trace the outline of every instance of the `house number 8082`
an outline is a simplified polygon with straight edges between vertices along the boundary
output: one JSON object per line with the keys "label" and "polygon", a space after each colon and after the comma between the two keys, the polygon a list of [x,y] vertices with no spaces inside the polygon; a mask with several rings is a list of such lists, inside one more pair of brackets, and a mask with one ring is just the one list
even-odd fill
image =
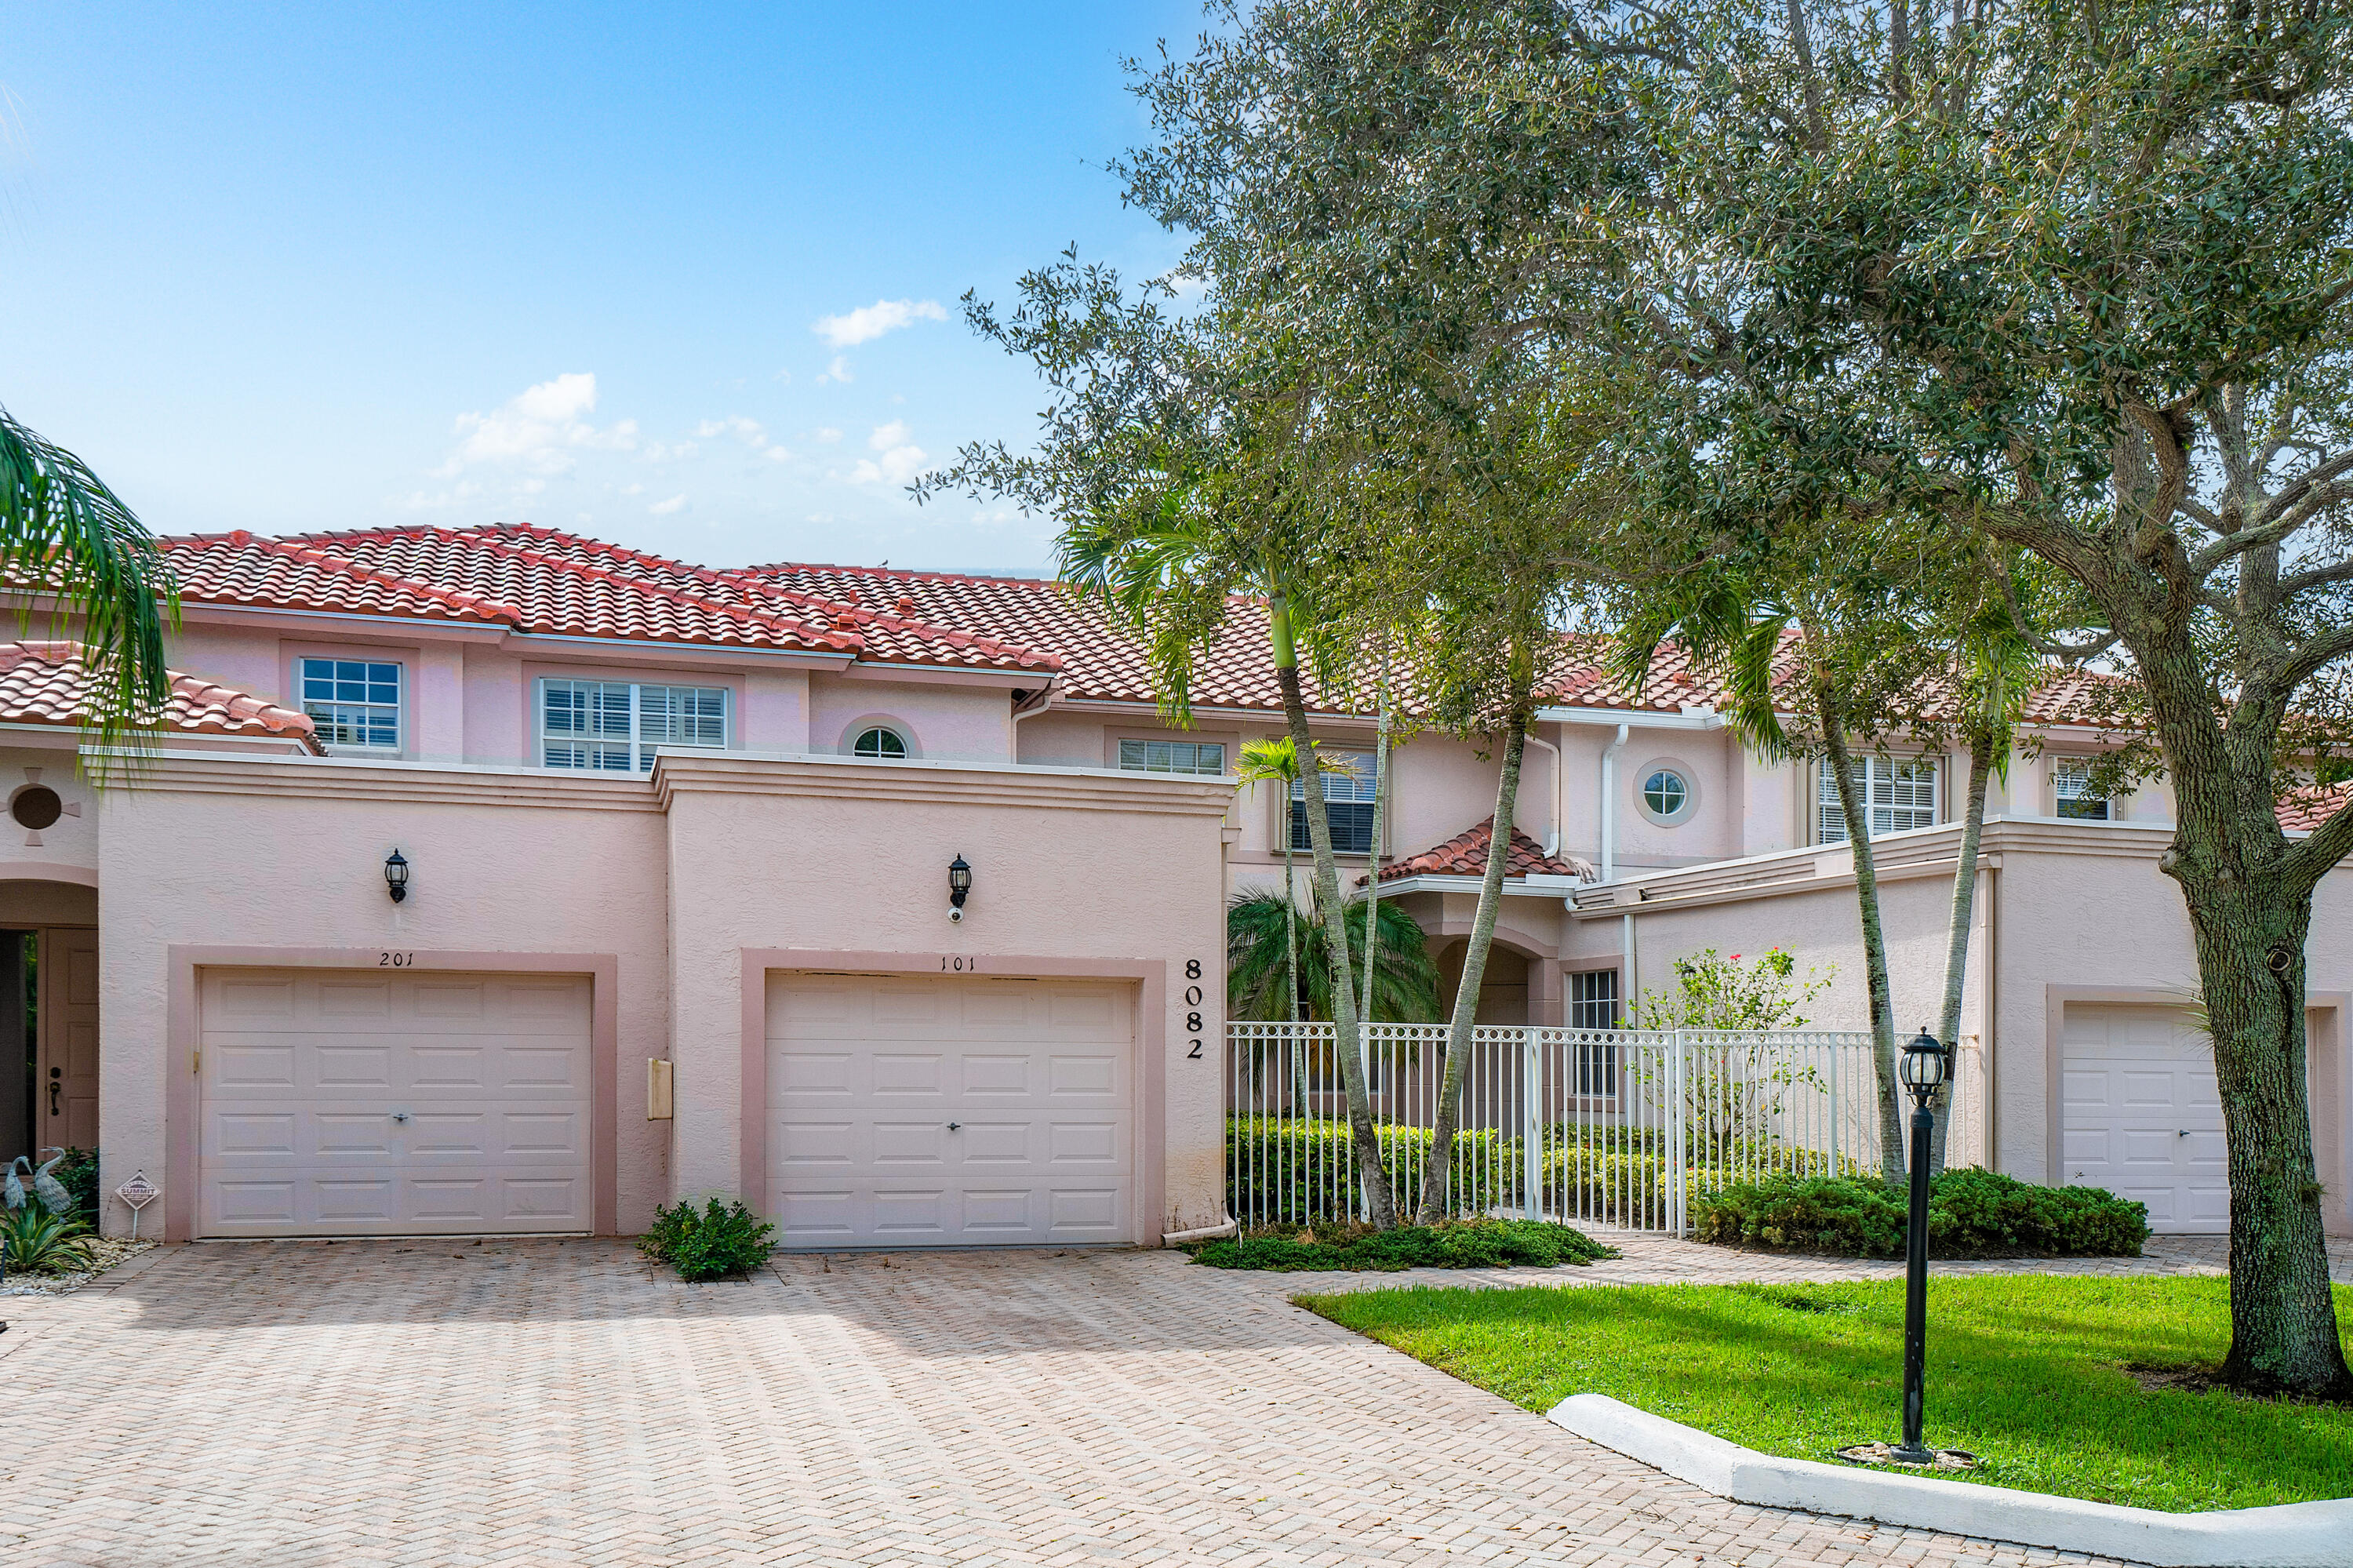
{"label": "house number 8082", "polygon": [[[1203,1040],[1198,1037],[1204,1026],[1202,1013],[1189,1011],[1186,1013],[1186,1032],[1189,1035],[1187,1060],[1204,1060]],[[1184,1002],[1188,1009],[1199,1007],[1203,1000],[1203,990],[1198,985],[1190,985],[1184,991]],[[1187,961],[1184,967],[1185,977],[1189,980],[1199,980],[1203,975],[1202,961],[1196,959]]]}

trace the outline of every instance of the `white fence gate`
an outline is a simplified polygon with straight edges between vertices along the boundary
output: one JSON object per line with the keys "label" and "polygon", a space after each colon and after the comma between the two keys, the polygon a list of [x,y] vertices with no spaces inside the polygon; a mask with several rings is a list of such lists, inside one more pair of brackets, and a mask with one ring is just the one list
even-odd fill
{"label": "white fence gate", "polygon": [[[1872,1037],[1865,1032],[1598,1031],[1552,1027],[1480,1026],[1474,1030],[1448,1181],[1450,1212],[1546,1217],[1594,1225],[1683,1234],[1694,1196],[1770,1174],[1873,1172],[1880,1161]],[[1235,1022],[1228,1026],[1226,1159],[1229,1213],[1248,1228],[1362,1217],[1332,1023]],[[1392,1190],[1401,1210],[1417,1204],[1431,1150],[1448,1026],[1382,1023],[1366,1028],[1373,1112]],[[1974,1163],[1973,1040],[1965,1038],[1949,1163]]]}

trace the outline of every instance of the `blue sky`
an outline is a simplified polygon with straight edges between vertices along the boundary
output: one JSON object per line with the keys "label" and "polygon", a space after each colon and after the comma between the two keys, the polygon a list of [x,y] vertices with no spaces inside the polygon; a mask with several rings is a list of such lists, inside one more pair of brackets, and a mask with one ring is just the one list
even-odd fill
{"label": "blue sky", "polygon": [[943,567],[1039,568],[1050,562],[1052,522],[959,499],[913,505],[904,480],[976,438],[1028,443],[1043,393],[1029,372],[968,332],[956,302],[967,288],[1002,301],[1017,275],[1071,244],[1141,276],[1169,266],[1178,242],[1122,204],[1105,163],[1146,130],[1118,61],[1199,31],[1197,5],[1123,3],[882,5],[9,5],[0,35],[1,402],[91,462],[156,532],[367,527],[402,521],[533,520],[719,565],[790,558]]}

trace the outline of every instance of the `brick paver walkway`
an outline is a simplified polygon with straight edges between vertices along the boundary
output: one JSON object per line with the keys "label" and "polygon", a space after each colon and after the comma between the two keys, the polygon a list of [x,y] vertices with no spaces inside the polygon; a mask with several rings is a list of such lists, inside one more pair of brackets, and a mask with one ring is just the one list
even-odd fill
{"label": "brick paver walkway", "polygon": [[[1512,1405],[1300,1311],[1285,1297],[1332,1278],[1221,1274],[1161,1253],[1013,1253],[786,1259],[753,1282],[691,1287],[656,1276],[618,1242],[216,1245],[159,1248],[72,1296],[1,1300],[0,1364],[16,1415],[0,1465],[0,1563],[157,1568],[193,1563],[319,1568],[363,1565],[866,1563],[1590,1563],[1802,1565],[2077,1561],[2057,1553],[1729,1504],[1581,1441]],[[1663,1278],[1827,1277],[1878,1272],[1636,1239],[1618,1264],[1507,1279],[1582,1285]],[[2151,1273],[2211,1266],[2211,1256],[2179,1248],[2127,1268]]]}

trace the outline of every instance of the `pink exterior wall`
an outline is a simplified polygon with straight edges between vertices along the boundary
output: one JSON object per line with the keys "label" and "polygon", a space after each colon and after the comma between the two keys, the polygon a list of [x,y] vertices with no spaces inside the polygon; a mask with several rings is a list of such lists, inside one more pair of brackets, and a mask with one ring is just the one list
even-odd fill
{"label": "pink exterior wall", "polygon": [[[820,758],[768,760],[665,758],[657,777],[668,808],[678,1192],[756,1194],[758,1151],[748,1149],[746,1070],[765,1071],[756,997],[765,967],[859,967],[877,952],[906,955],[916,972],[938,972],[961,958],[985,974],[1123,974],[1143,984],[1138,1071],[1157,1087],[1157,1126],[1139,1128],[1139,1196],[1151,1205],[1138,1237],[1215,1224],[1222,1216],[1219,1054],[1222,985],[1208,984],[1198,1007],[1185,1001],[1185,964],[1222,975],[1220,831],[1231,788],[1219,781],[1116,773],[884,764]],[[947,919],[946,865],[962,853],[976,874],[964,921]],[[1191,1012],[1200,1012],[1205,1033],[1185,1028]],[[1186,1049],[1194,1038],[1207,1042],[1199,1060]]]}
{"label": "pink exterior wall", "polygon": [[1014,758],[1010,689],[998,685],[972,685],[818,675],[809,681],[808,750],[818,754],[846,755],[859,732],[871,724],[888,724],[910,742],[912,756],[934,761],[1009,762]]}
{"label": "pink exterior wall", "polygon": [[[238,948],[238,963],[304,962],[319,949],[422,952],[447,968],[499,969],[501,954],[580,953],[612,962],[617,1060],[633,1065],[617,1114],[596,1131],[609,1147],[617,1227],[639,1230],[669,1190],[664,1128],[642,1118],[642,1060],[664,1054],[669,959],[662,911],[663,829],[653,790],[643,781],[341,762],[164,757],[138,787],[108,791],[100,814],[103,1184],[109,1191],[139,1168],[164,1185],[176,1233],[184,1234],[194,1200],[193,1119],[167,1118],[168,1100],[190,1084],[188,1018],[174,1018],[174,990],[189,982],[174,948]],[[386,895],[381,862],[397,845],[415,867],[409,899],[396,906]]]}

